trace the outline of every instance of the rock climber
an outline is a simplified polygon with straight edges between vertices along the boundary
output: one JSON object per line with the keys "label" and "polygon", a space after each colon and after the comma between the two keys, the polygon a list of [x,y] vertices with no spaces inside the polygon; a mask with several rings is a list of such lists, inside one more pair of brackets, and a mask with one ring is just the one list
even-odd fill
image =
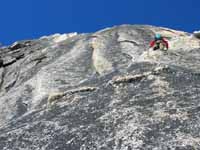
{"label": "rock climber", "polygon": [[162,34],[157,34],[156,33],[155,38],[154,40],[150,42],[150,48],[153,48],[153,50],[159,50],[157,49],[164,50],[169,48],[169,46],[168,41],[164,39],[161,35]]}

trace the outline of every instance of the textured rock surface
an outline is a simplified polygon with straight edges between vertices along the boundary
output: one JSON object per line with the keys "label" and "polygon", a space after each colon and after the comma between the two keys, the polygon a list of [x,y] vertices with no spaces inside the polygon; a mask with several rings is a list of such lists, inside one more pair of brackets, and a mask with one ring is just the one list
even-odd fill
{"label": "textured rock surface", "polygon": [[[200,40],[189,34],[184,32],[150,26],[138,26],[125,25],[117,27],[110,28],[91,34],[79,34],[75,33],[62,35],[58,34],[43,37],[37,40],[23,41],[15,43],[9,47],[1,49],[0,54],[3,60],[0,70],[0,150],[7,150],[125,150],[196,150],[200,148]],[[155,33],[161,33],[170,41],[170,49],[166,52],[148,50],[148,43],[153,37]]]}

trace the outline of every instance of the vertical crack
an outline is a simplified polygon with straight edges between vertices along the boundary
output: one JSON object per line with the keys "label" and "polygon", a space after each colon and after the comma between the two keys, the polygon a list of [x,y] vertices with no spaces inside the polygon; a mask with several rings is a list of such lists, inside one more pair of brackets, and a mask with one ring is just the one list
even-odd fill
{"label": "vertical crack", "polygon": [[0,68],[0,93],[2,91],[2,87],[3,85],[6,72],[6,68]]}

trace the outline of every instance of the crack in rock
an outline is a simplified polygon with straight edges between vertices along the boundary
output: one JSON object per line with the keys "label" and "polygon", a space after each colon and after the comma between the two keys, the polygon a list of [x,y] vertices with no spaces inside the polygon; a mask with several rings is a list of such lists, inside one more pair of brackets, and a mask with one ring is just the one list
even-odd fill
{"label": "crack in rock", "polygon": [[141,45],[135,41],[127,40],[123,40],[121,41],[117,41],[120,43],[130,43],[136,46],[137,46]]}
{"label": "crack in rock", "polygon": [[149,72],[146,72],[142,74],[130,75],[128,75],[120,77],[114,77],[111,82],[111,84],[115,84],[126,83],[138,82],[147,77],[150,75],[158,75],[163,72],[169,71],[169,67],[167,66],[158,66],[160,67],[156,67],[153,71]]}
{"label": "crack in rock", "polygon": [[95,87],[81,87],[76,89],[75,89],[64,92],[53,93],[49,95],[47,102],[48,104],[46,105],[51,105],[52,103],[57,101],[59,99],[67,95],[72,95],[78,93],[88,92],[92,92],[98,89]]}

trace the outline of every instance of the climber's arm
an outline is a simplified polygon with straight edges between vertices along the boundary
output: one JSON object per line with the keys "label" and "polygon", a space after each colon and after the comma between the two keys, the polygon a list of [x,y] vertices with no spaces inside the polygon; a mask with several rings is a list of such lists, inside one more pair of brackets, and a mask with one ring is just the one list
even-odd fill
{"label": "climber's arm", "polygon": [[169,47],[169,45],[168,40],[167,42],[164,38],[163,41],[165,43],[167,50]]}
{"label": "climber's arm", "polygon": [[151,48],[155,45],[155,41],[151,41],[150,44],[150,48]]}

